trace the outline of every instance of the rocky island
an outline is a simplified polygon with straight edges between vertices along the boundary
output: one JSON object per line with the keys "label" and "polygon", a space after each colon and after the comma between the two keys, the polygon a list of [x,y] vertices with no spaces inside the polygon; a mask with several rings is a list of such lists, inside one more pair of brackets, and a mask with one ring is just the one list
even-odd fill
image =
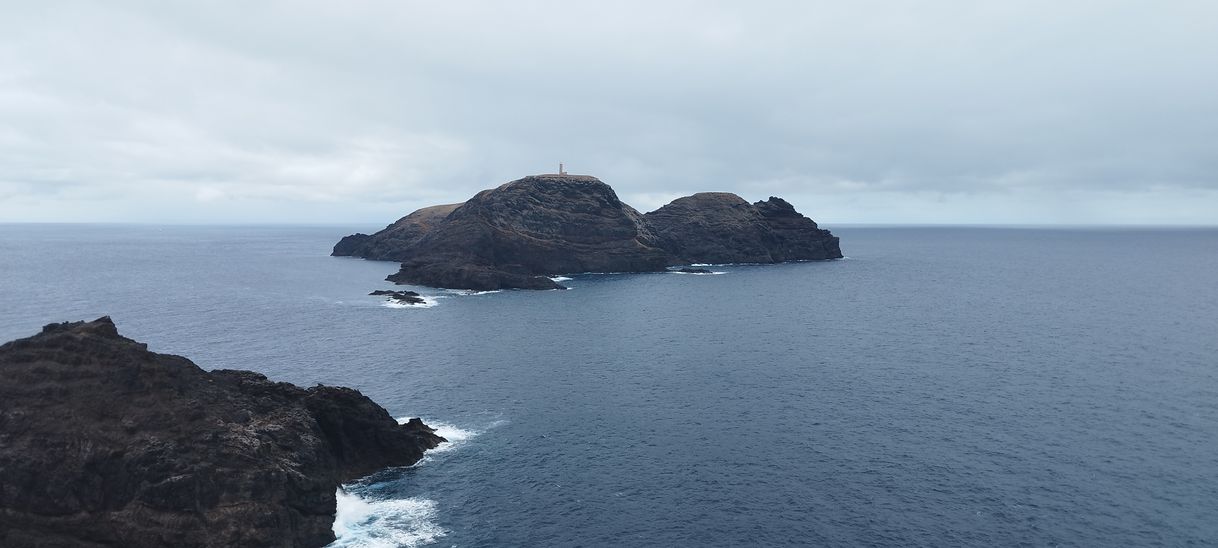
{"label": "rocky island", "polygon": [[385,410],[354,389],[318,385],[305,389],[248,371],[225,370],[205,371],[183,357],[148,352],[146,345],[121,336],[108,316],[94,321],[46,325],[40,334],[0,345],[0,546],[123,546],[127,547],[322,546],[332,541],[338,486],[386,467],[410,465],[444,440],[416,418],[401,426]]}
{"label": "rocky island", "polygon": [[402,262],[400,270],[387,278],[396,283],[471,290],[520,289],[562,289],[552,276],[588,272],[660,272],[672,266],[696,263],[765,263],[842,258],[838,238],[798,212],[787,202],[777,197],[751,204],[732,193],[701,193],[675,200],[655,211],[643,215],[620,200],[611,187],[593,176],[562,174],[529,176],[482,192],[463,203],[428,207],[414,212],[374,234],[356,234],[341,238],[331,255]]}

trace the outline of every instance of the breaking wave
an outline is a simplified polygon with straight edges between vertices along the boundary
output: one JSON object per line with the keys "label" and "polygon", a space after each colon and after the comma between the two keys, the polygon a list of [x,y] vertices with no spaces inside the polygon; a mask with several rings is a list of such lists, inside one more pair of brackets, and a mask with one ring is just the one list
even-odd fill
{"label": "breaking wave", "polygon": [[[437,522],[437,503],[433,500],[421,498],[387,499],[360,496],[372,485],[357,483],[350,486],[351,492],[341,488],[336,492],[337,506],[333,530],[338,539],[329,548],[372,548],[417,547],[433,543],[448,533]],[[449,440],[426,452],[424,458],[416,466],[429,460],[429,455],[446,452],[460,447],[484,431],[468,429],[440,421],[424,420],[437,434]],[[413,417],[398,417],[397,422],[403,425]],[[487,429],[496,427],[505,421],[499,420],[488,425]]]}
{"label": "breaking wave", "polygon": [[463,289],[444,289],[444,291],[453,295],[467,296],[499,293],[503,290],[492,290],[482,291]]}
{"label": "breaking wave", "polygon": [[332,528],[338,540],[328,546],[332,548],[378,548],[415,547],[433,543],[447,532],[436,523],[436,502],[428,499],[415,498],[379,500],[361,498],[358,494],[349,493],[340,488],[336,493],[337,501],[336,518]]}
{"label": "breaking wave", "polygon": [[382,307],[398,309],[407,308],[430,308],[436,306],[438,303],[435,297],[423,296],[422,298],[425,302],[418,304],[409,304],[390,299],[381,303]]}
{"label": "breaking wave", "polygon": [[[466,429],[446,422],[423,419],[424,423],[435,429],[436,433],[448,441],[427,452],[427,454],[441,453],[453,450],[464,445],[473,438],[483,433],[487,429],[493,428],[505,422],[501,420],[495,421],[482,430]],[[405,424],[411,417],[400,417],[396,419],[400,424]]]}

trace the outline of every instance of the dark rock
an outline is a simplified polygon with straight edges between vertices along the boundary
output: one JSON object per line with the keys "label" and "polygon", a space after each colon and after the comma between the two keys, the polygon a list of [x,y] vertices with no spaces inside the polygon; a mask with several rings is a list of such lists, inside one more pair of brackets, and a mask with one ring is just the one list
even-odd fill
{"label": "dark rock", "polygon": [[370,296],[394,296],[399,297],[410,296],[416,297],[420,296],[417,292],[411,291],[379,290],[375,290],[369,293]]}
{"label": "dark rock", "polygon": [[331,256],[364,256],[364,247],[372,237],[366,234],[360,233],[356,233],[342,238],[334,247]]}
{"label": "dark rock", "polygon": [[646,214],[647,219],[666,248],[685,263],[774,263],[770,250],[777,245],[777,239],[757,208],[735,194],[715,192],[697,194],[677,199],[655,211]]}
{"label": "dark rock", "polygon": [[148,352],[145,345],[120,336],[108,317],[94,321],[46,325],[41,334],[0,345],[0,546],[321,546],[332,541],[336,487],[385,467],[411,465],[444,439],[417,420],[401,426],[383,409],[354,389],[324,386],[304,389],[248,371],[221,370],[206,372],[183,357]]}
{"label": "dark rock", "polygon": [[771,197],[767,201],[757,201],[754,205],[764,218],[778,240],[778,245],[770,251],[775,262],[802,260],[817,260],[842,258],[838,237],[832,235],[828,230],[820,229],[814,221],[797,212],[793,206],[781,198]]}
{"label": "dark rock", "polygon": [[772,197],[767,201],[750,204],[735,194],[717,192],[696,194],[678,199],[645,216],[665,248],[686,263],[773,263],[796,260],[841,258],[838,239],[825,230],[819,229],[816,223],[800,214],[788,202]]}
{"label": "dark rock", "polygon": [[524,178],[478,194],[454,210],[440,223],[402,250],[403,262],[400,272],[388,277],[390,281],[431,286],[480,290],[516,288],[529,289],[559,289],[563,287],[547,277],[558,274],[580,272],[660,271],[670,264],[670,256],[657,246],[657,240],[636,210],[621,202],[609,186],[593,177],[570,175],[543,175]]}
{"label": "dark rock", "polygon": [[440,223],[461,204],[447,204],[422,208],[402,218],[371,236],[357,233],[343,238],[333,249],[332,256],[353,256],[373,260],[404,261],[410,256],[407,252],[414,243],[431,229]]}
{"label": "dark rock", "polygon": [[375,296],[387,296],[391,300],[407,304],[423,304],[426,302],[417,292],[411,291],[376,290],[368,294]]}
{"label": "dark rock", "polygon": [[674,272],[690,274],[712,274],[713,272],[707,269],[699,268],[684,267],[671,270]]}
{"label": "dark rock", "polygon": [[778,197],[752,204],[731,193],[701,193],[679,199],[645,216],[620,201],[612,189],[594,177],[562,174],[530,176],[478,194],[467,202],[421,209],[373,235],[354,234],[336,244],[333,254],[402,262],[400,271],[386,278],[396,283],[476,290],[519,289],[563,289],[549,276],[586,272],[653,272],[674,265],[694,263],[769,263],[796,260],[841,258],[838,240]]}

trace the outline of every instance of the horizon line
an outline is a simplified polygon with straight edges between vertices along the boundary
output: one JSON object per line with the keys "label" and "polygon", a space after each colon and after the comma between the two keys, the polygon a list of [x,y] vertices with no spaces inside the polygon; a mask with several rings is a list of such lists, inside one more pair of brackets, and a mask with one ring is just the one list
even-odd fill
{"label": "horizon line", "polygon": [[[1127,223],[1032,223],[912,222],[847,222],[833,223],[816,221],[820,227],[865,228],[999,228],[1040,229],[1051,228],[1070,229],[1218,229],[1218,223],[1210,224]],[[355,225],[372,224],[365,221],[334,221],[330,222],[272,221],[177,222],[159,221],[8,221],[0,220],[0,226],[21,225],[99,225],[122,226],[173,227],[327,227],[349,227]]]}

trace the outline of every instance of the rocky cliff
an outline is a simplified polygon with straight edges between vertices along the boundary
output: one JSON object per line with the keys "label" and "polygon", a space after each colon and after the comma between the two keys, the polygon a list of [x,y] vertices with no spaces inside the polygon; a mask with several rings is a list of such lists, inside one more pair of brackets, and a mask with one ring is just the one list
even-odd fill
{"label": "rocky cliff", "polygon": [[619,200],[612,188],[594,177],[562,174],[529,176],[480,193],[465,203],[420,209],[373,235],[356,234],[343,238],[334,248],[333,255],[402,262],[401,270],[387,279],[396,283],[476,290],[561,288],[549,276],[586,272],[652,272],[677,264],[746,262],[767,263],[795,260],[841,258],[838,239],[777,197],[753,205],[731,193],[702,193],[680,199],[644,216]]}
{"label": "rocky cliff", "polygon": [[456,209],[415,241],[400,248],[402,266],[400,271],[389,278],[393,282],[442,287],[487,290],[509,288],[552,289],[561,287],[546,276],[575,272],[658,271],[669,265],[670,256],[657,246],[657,241],[638,212],[620,201],[611,187],[593,177],[566,175],[542,175],[523,178],[479,193]]}
{"label": "rocky cliff", "polygon": [[645,217],[661,241],[661,245],[682,261],[689,263],[776,263],[785,261],[842,258],[837,237],[826,230],[820,229],[814,221],[800,214],[788,202],[776,197],[752,204],[732,193],[710,192],[679,198],[655,211],[647,213]]}
{"label": "rocky cliff", "polygon": [[400,262],[409,258],[407,252],[416,241],[432,228],[442,221],[454,210],[462,204],[445,204],[420,209],[402,218],[373,235],[369,235],[357,233],[343,238],[333,249],[332,256],[352,256],[375,260],[396,261]]}
{"label": "rocky cliff", "polygon": [[383,468],[412,464],[443,440],[417,419],[403,426],[357,390],[322,385],[307,389],[271,381],[256,372],[226,370],[204,371],[183,357],[148,352],[146,345],[121,337],[108,317],[94,321],[46,325],[38,335],[0,345],[0,546],[167,546],[190,547],[251,546],[322,546],[332,541],[337,486]]}

